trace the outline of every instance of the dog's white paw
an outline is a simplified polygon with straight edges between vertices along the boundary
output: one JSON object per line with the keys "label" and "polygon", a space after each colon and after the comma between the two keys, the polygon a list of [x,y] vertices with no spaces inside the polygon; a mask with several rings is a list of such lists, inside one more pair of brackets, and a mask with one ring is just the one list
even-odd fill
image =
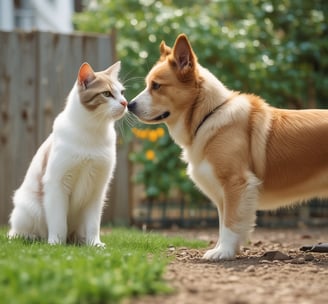
{"label": "dog's white paw", "polygon": [[235,254],[236,254],[235,250],[231,248],[225,248],[221,246],[219,246],[215,248],[207,251],[204,255],[203,258],[204,259],[212,261],[225,260],[230,260],[235,258]]}

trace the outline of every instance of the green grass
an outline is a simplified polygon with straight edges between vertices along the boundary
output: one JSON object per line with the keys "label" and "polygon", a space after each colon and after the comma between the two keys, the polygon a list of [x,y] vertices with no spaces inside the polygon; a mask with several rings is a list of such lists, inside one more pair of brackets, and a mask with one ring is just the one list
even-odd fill
{"label": "green grass", "polygon": [[145,294],[166,293],[172,291],[162,278],[166,265],[169,260],[166,256],[166,249],[170,246],[178,247],[183,246],[197,248],[206,246],[205,242],[195,241],[190,241],[180,238],[167,237],[154,233],[143,233],[139,231],[130,229],[114,229],[101,237],[106,244],[105,249],[82,246],[51,246],[45,243],[35,242],[28,242],[21,239],[9,240],[7,239],[5,230],[0,230],[0,302],[8,304],[59,303],[69,304],[74,303],[85,304],[100,303],[116,303],[125,298]]}

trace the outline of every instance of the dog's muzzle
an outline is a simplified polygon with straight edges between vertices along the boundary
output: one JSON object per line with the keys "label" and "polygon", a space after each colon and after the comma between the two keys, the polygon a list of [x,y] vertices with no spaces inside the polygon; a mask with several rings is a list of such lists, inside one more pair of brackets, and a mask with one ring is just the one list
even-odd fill
{"label": "dog's muzzle", "polygon": [[151,122],[155,122],[163,120],[169,116],[170,116],[170,112],[168,111],[166,111],[159,115],[153,118],[144,119],[146,118],[144,117],[139,117],[137,109],[137,102],[133,100],[128,104],[128,110],[137,116],[141,119],[147,120],[147,121]]}

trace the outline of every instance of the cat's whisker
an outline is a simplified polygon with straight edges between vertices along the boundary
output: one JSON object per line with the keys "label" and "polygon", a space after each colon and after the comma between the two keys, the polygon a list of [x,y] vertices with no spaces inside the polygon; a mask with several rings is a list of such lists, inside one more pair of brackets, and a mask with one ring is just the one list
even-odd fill
{"label": "cat's whisker", "polygon": [[139,83],[139,81],[143,83],[144,83],[144,77],[140,77],[136,76],[137,77],[132,77],[125,80],[124,82],[124,86],[126,87],[126,83],[133,81],[138,80]]}
{"label": "cat's whisker", "polygon": [[127,125],[131,128],[138,124],[139,124],[139,122],[136,117],[132,114],[128,112],[125,116],[124,119]]}
{"label": "cat's whisker", "polygon": [[124,120],[122,119],[118,121],[116,127],[117,128],[119,133],[123,139],[127,136],[125,136],[126,134],[125,127],[126,125]]}
{"label": "cat's whisker", "polygon": [[144,77],[140,76],[137,76],[129,78],[130,75],[136,71],[136,69],[131,69],[131,70],[126,72],[122,80],[122,76],[121,78],[121,82],[124,84],[131,79],[140,79],[144,80]]}

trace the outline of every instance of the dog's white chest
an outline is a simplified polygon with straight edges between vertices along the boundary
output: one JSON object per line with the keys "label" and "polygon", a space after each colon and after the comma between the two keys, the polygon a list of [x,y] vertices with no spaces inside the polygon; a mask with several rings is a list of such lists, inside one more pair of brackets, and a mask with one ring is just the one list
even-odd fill
{"label": "dog's white chest", "polygon": [[211,164],[207,160],[203,160],[199,163],[195,164],[189,163],[188,166],[188,174],[200,189],[204,193],[213,201],[220,201],[224,198],[224,194],[222,186],[215,174],[215,172]]}

